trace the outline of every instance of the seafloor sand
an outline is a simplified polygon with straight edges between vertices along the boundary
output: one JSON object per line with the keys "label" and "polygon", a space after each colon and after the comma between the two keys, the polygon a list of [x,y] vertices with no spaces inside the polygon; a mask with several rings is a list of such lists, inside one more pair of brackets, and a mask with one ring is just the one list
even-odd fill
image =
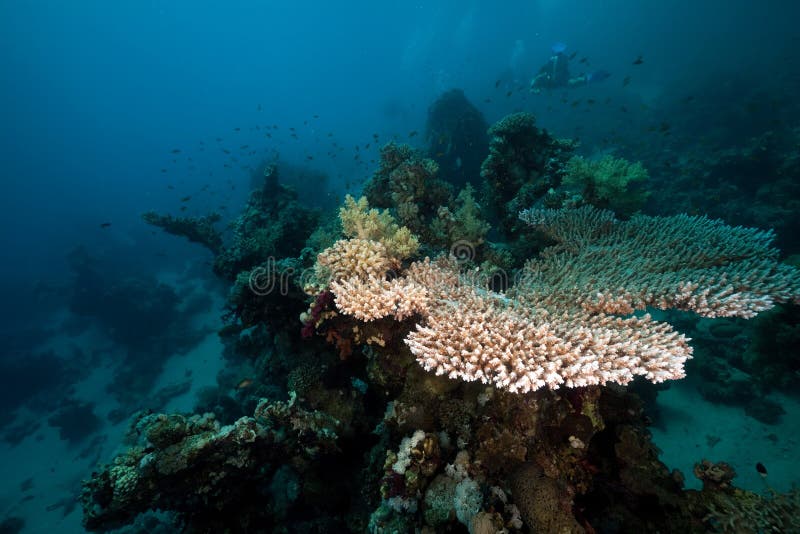
{"label": "seafloor sand", "polygon": [[[24,533],[37,534],[47,532],[66,534],[85,532],[81,524],[81,508],[75,497],[80,493],[81,480],[88,477],[98,460],[106,463],[122,446],[122,438],[129,425],[127,420],[113,426],[105,420],[105,415],[118,405],[105,391],[106,385],[112,380],[114,369],[110,366],[96,369],[88,378],[76,386],[75,398],[95,402],[95,412],[107,423],[100,433],[74,446],[59,438],[58,430],[44,423],[39,430],[14,447],[0,442],[0,472],[3,476],[0,486],[0,520],[9,516],[23,517],[25,521]],[[163,373],[154,386],[154,391],[164,386],[186,381],[186,369],[191,370],[191,391],[170,400],[165,411],[188,411],[193,407],[198,389],[207,386],[215,386],[217,373],[222,367],[222,346],[217,335],[214,331],[187,354],[175,356],[165,364]],[[92,336],[83,336],[79,339],[51,340],[51,346],[57,341],[62,347],[78,344],[90,345]],[[104,440],[89,456],[81,459],[80,454],[95,437]],[[205,316],[196,318],[206,324],[215,324],[219,321],[218,306]],[[31,489],[23,490],[21,484],[32,477]]]}
{"label": "seafloor sand", "polygon": [[[703,398],[689,380],[673,382],[669,389],[659,393],[658,401],[663,421],[663,426],[651,428],[655,444],[662,450],[661,459],[668,467],[680,469],[686,477],[686,487],[699,488],[701,483],[692,474],[694,464],[705,458],[714,461],[726,461],[734,467],[738,475],[735,480],[736,486],[754,491],[764,491],[768,486],[782,492],[788,491],[800,478],[800,449],[797,444],[800,439],[800,400],[782,395],[772,395],[786,411],[777,425],[766,425],[746,415],[743,408],[709,403]],[[763,478],[755,469],[756,462],[762,462],[769,473]]]}

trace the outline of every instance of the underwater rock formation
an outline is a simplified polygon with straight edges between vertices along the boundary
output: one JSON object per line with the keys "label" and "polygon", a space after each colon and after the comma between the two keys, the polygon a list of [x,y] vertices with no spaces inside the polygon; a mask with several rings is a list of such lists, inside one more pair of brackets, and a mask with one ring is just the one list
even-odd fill
{"label": "underwater rock formation", "polygon": [[466,97],[461,89],[453,89],[442,94],[429,108],[427,117],[425,139],[428,144],[428,155],[438,163],[442,177],[460,189],[470,183],[477,187],[479,183],[481,165],[488,152],[487,124],[482,114]]}
{"label": "underwater rock formation", "polygon": [[221,220],[221,215],[214,213],[201,217],[175,217],[168,214],[164,215],[151,211],[142,214],[142,218],[146,223],[161,228],[168,233],[184,237],[191,242],[199,243],[215,254],[219,253],[223,244],[222,234],[214,228],[215,224]]}

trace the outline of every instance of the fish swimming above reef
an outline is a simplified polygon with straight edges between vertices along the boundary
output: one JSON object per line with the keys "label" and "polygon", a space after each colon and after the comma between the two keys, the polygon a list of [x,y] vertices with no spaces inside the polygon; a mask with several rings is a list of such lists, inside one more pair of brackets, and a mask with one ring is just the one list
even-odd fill
{"label": "fish swimming above reef", "polygon": [[587,74],[586,77],[587,82],[599,82],[604,80],[610,77],[612,75],[608,71],[602,70],[597,70],[597,71]]}
{"label": "fish swimming above reef", "polygon": [[756,469],[759,474],[763,477],[767,477],[767,470],[765,466],[761,462],[757,462],[756,465]]}

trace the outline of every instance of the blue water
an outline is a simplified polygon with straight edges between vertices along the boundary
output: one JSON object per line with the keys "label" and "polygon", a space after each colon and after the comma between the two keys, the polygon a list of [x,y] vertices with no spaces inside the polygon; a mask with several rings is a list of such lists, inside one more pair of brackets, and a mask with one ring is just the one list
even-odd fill
{"label": "blue water", "polygon": [[[800,83],[799,2],[780,0],[757,4],[747,0],[605,1],[576,0],[391,2],[143,1],[5,1],[0,4],[0,251],[0,331],[6,340],[0,358],[14,369],[21,358],[36,364],[1,378],[4,439],[0,491],[0,517],[23,517],[23,532],[80,532],[80,508],[66,504],[97,461],[109,461],[121,440],[125,419],[107,417],[120,404],[119,390],[138,370],[115,380],[114,362],[120,353],[135,350],[136,329],[158,329],[158,325],[134,324],[127,336],[97,318],[106,312],[78,314],[68,304],[82,260],[75,260],[75,247],[82,247],[104,284],[99,302],[117,306],[107,289],[135,276],[148,283],[123,289],[178,302],[188,333],[170,345],[182,360],[146,362],[153,390],[194,377],[189,389],[152,409],[190,410],[197,389],[214,384],[222,350],[214,334],[227,286],[212,277],[209,252],[146,225],[139,216],[147,210],[192,216],[216,210],[233,219],[252,188],[250,173],[271,157],[318,177],[310,183],[293,183],[305,200],[324,208],[339,206],[345,193],[356,193],[378,166],[378,148],[391,139],[425,149],[424,129],[429,106],[446,90],[459,87],[490,124],[514,111],[530,111],[553,136],[580,138],[582,153],[668,161],[677,166],[704,150],[707,135],[737,147],[766,132],[800,127],[795,100]],[[797,400],[786,397],[781,427],[763,426],[737,409],[743,434],[722,438],[716,450],[701,436],[688,455],[678,432],[694,436],[709,424],[723,434],[728,423],[701,422],[659,427],[655,442],[665,450],[664,461],[690,475],[691,463],[724,447],[741,439],[753,443],[723,450],[742,459],[743,484],[760,491],[762,481],[751,465],[756,461],[790,466],[772,481],[783,491],[798,479],[793,433],[798,421]],[[612,76],[591,86],[533,94],[527,86],[557,43],[563,43],[574,74],[604,69]],[[792,227],[776,216],[727,222],[778,226],[778,241],[789,255],[800,252]],[[77,409],[75,437],[64,436],[64,397],[93,404],[94,418]],[[666,193],[652,208],[661,214],[688,210]],[[673,177],[656,171],[650,173],[666,192]],[[709,197],[696,207],[701,214],[713,209],[717,200]]]}

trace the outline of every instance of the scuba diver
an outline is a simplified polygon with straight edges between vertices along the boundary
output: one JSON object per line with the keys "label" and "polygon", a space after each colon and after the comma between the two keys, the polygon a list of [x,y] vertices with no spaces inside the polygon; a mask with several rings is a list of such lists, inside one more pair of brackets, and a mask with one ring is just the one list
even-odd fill
{"label": "scuba diver", "polygon": [[566,45],[562,43],[555,43],[551,49],[553,54],[545,65],[541,67],[538,73],[531,82],[531,91],[538,94],[544,89],[550,89],[576,87],[586,85],[591,82],[599,82],[611,76],[607,71],[599,70],[592,73],[582,74],[575,78],[571,78],[568,66],[569,58],[565,55]]}

